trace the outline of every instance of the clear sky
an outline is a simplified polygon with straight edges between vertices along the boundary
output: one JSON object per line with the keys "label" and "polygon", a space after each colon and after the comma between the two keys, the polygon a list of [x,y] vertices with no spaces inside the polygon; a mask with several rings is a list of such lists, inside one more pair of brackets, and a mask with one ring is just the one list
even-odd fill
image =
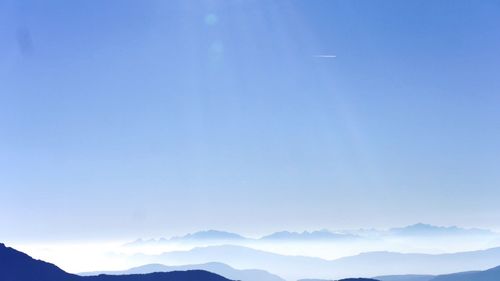
{"label": "clear sky", "polygon": [[91,239],[161,236],[212,228],[252,234],[285,229],[293,230],[358,227],[386,227],[421,222],[500,229],[500,2],[451,0],[387,1],[282,0],[172,1],[87,0],[67,1],[3,0],[0,5],[0,240]]}

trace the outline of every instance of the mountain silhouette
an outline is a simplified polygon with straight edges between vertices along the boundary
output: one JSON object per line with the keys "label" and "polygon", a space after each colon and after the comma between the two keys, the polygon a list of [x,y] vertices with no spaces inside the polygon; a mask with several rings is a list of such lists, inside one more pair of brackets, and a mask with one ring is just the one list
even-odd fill
{"label": "mountain silhouette", "polygon": [[500,281],[500,266],[496,267],[482,271],[471,271],[440,275],[436,276],[430,275],[401,275],[385,276],[373,277],[381,281]]}
{"label": "mountain silhouette", "polygon": [[369,278],[347,278],[345,279],[341,279],[337,281],[380,281],[375,279]]}
{"label": "mountain silhouette", "polygon": [[177,266],[168,266],[160,264],[150,264],[132,268],[128,270],[122,271],[91,272],[78,274],[87,276],[103,274],[112,275],[135,274],[140,274],[156,272],[161,272],[193,270],[193,269],[209,271],[233,280],[248,281],[285,281],[285,280],[276,275],[275,275],[263,270],[251,269],[239,270],[222,263],[211,262],[211,263]]}
{"label": "mountain silhouette", "polygon": [[[370,278],[344,278],[346,279],[341,279],[335,281],[381,281],[376,279]],[[318,279],[301,279],[297,281],[333,281],[335,280]]]}
{"label": "mountain silhouette", "polygon": [[259,238],[249,238],[237,233],[217,230],[212,230],[200,231],[170,238],[148,239],[138,239],[124,245],[133,246],[150,245],[168,243],[186,243],[201,246],[233,244],[245,246],[247,242],[255,243],[280,242],[298,242],[311,241],[324,243],[325,242],[333,242],[368,241],[373,241],[373,239],[392,239],[395,237],[403,237],[406,239],[425,240],[429,243],[428,239],[435,243],[437,242],[431,239],[446,239],[452,237],[456,239],[481,239],[485,240],[484,245],[478,248],[493,247],[500,245],[500,234],[486,229],[468,228],[463,228],[455,226],[439,226],[421,223],[401,227],[395,227],[388,230],[367,229],[349,230],[334,232],[325,229],[321,230],[313,231],[294,232],[288,231],[280,231],[265,235]]}
{"label": "mountain silhouette", "polygon": [[189,233],[185,235],[181,236],[175,236],[168,239],[167,238],[151,239],[144,239],[140,238],[134,241],[125,244],[125,246],[131,246],[150,245],[166,243],[174,242],[175,243],[209,243],[207,244],[216,243],[220,243],[235,242],[249,240],[251,239],[235,233],[230,232],[215,230],[207,230],[205,231],[200,231],[193,233]]}
{"label": "mountain silhouette", "polygon": [[[410,274],[406,275],[393,275],[373,277],[373,279],[359,278],[350,278],[338,280],[336,281],[371,281],[375,280],[380,281],[500,281],[500,266],[483,271],[477,271],[461,272],[457,273],[440,275],[436,276],[430,275],[414,275]],[[297,281],[332,281],[334,280],[314,279],[301,279]]]}
{"label": "mountain silhouette", "polygon": [[409,274],[405,275],[395,275],[379,276],[373,278],[380,280],[381,281],[429,281],[435,277],[434,275],[420,275],[412,274]]}
{"label": "mountain silhouette", "polygon": [[464,272],[437,276],[430,281],[500,281],[500,266],[483,271]]}
{"label": "mountain silhouette", "polygon": [[38,260],[32,258],[26,254],[4,245],[0,243],[0,280],[3,281],[228,281],[230,280],[208,271],[198,270],[164,272],[145,274],[119,275],[77,276],[79,275],[67,273],[53,264]]}
{"label": "mountain silhouette", "polygon": [[173,240],[171,241],[179,240],[241,240],[248,239],[238,234],[224,231],[212,230],[208,230],[206,231],[201,231],[197,232],[190,234],[192,233],[179,237],[174,237],[169,240]]}
{"label": "mountain silhouette", "polygon": [[350,239],[354,239],[359,237],[351,234],[338,233],[334,233],[327,230],[321,230],[319,231],[313,231],[311,232],[305,231],[301,233],[297,232],[292,232],[286,231],[276,232],[266,236],[259,239],[261,240],[285,241],[294,240],[327,240]]}
{"label": "mountain silhouette", "polygon": [[105,275],[91,276],[79,277],[84,279],[81,281],[225,281],[230,280],[223,277],[213,273],[201,270],[190,270],[188,271],[158,272],[154,273],[144,274],[118,275]]}
{"label": "mountain silhouette", "polygon": [[147,263],[180,264],[197,264],[211,262],[221,262],[237,268],[257,268],[272,272],[288,280],[294,280],[313,277],[322,279],[343,278],[355,275],[365,277],[413,273],[418,274],[430,274],[435,275],[472,270],[483,270],[497,266],[500,259],[500,248],[493,248],[486,250],[453,253],[447,254],[412,254],[389,252],[370,252],[348,257],[330,260],[313,257],[297,256],[289,256],[272,253],[240,246],[225,245],[221,246],[198,247],[188,251],[179,251],[169,252],[158,255],[135,255],[136,262]]}
{"label": "mountain silhouette", "polygon": [[0,243],[0,280],[5,281],[48,281],[71,280],[79,280],[79,276],[67,273],[54,265],[40,260],[35,260],[26,254],[5,246],[6,245]]}
{"label": "mountain silhouette", "polygon": [[400,236],[419,236],[423,237],[428,236],[451,236],[462,235],[485,236],[494,235],[496,234],[488,230],[472,228],[473,229],[467,229],[454,226],[447,227],[430,225],[431,224],[416,223],[418,224],[410,225],[405,227],[397,228],[393,228],[389,230],[390,234]]}

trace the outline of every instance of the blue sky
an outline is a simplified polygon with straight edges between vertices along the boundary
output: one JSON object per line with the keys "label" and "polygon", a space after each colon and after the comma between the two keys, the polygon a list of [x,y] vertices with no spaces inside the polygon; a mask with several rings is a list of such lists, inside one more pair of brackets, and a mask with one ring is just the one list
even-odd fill
{"label": "blue sky", "polygon": [[[331,0],[257,1],[1,1],[0,7],[0,222],[1,239],[13,240],[60,239],[97,239],[142,236],[160,236],[210,228],[256,233],[285,229],[292,230],[355,227],[385,227],[422,221],[436,224],[474,226],[500,229],[500,172],[500,79],[499,1],[335,1]],[[336,58],[321,58],[317,55],[336,55]]]}

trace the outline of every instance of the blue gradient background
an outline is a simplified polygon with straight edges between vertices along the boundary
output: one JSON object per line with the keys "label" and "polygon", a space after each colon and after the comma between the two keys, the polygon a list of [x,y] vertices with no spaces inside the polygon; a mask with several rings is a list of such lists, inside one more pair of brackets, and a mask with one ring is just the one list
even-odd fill
{"label": "blue gradient background", "polygon": [[[252,233],[280,230],[358,227],[385,227],[421,221],[447,225],[453,224],[500,229],[500,77],[500,3],[496,1],[332,1],[323,0],[281,1],[52,1],[7,0],[0,3],[0,240],[89,239],[163,235],[212,228]],[[315,57],[326,53],[336,55],[337,59]]]}

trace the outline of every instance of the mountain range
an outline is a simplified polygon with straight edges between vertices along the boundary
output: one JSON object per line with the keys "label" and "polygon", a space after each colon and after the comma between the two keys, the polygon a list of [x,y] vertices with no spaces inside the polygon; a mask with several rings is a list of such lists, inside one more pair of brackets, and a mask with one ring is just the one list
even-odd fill
{"label": "mountain range", "polygon": [[[204,267],[208,269],[225,270],[227,275],[236,274],[243,277],[242,272],[248,273],[244,280],[264,281],[269,280],[275,281],[283,280],[276,276],[272,279],[268,279],[271,275],[263,271],[257,270],[239,271],[222,264],[214,263],[188,266],[170,267],[159,264],[152,264],[134,268],[126,271],[118,272],[95,273],[91,276],[84,276],[67,273],[53,264],[31,258],[26,254],[0,244],[0,280],[5,281],[230,281],[224,277],[206,270],[192,269],[198,267]],[[454,281],[500,281],[500,265],[483,271],[468,271],[434,276],[430,275],[401,275],[383,276],[371,278],[356,278],[340,279],[339,281]],[[460,258],[480,258],[499,251],[499,248],[490,250],[465,253],[458,253]],[[301,281],[327,281],[327,279],[302,279]],[[386,263],[377,265],[391,268],[394,264]],[[492,256],[488,256],[494,260],[499,260]],[[302,259],[305,257],[289,257]],[[440,267],[439,263],[434,266]]]}
{"label": "mountain range", "polygon": [[199,247],[188,251],[180,251],[168,252],[158,255],[150,255],[138,254],[132,257],[138,262],[146,263],[181,264],[197,264],[211,262],[221,262],[237,268],[259,268],[276,274],[288,280],[294,280],[313,277],[322,279],[341,278],[357,275],[363,277],[412,273],[419,274],[441,274],[471,270],[479,270],[491,268],[499,264],[500,258],[500,248],[493,248],[486,250],[433,255],[429,254],[410,254],[390,252],[370,252],[348,257],[332,260],[327,260],[315,257],[295,256],[288,256],[262,251],[240,246],[228,245],[218,246]]}
{"label": "mountain range", "polygon": [[408,274],[406,275],[393,275],[381,276],[373,277],[378,280],[383,281],[429,281],[437,276],[431,275],[422,275],[412,274]]}
{"label": "mountain range", "polygon": [[[365,279],[361,278],[355,279],[351,278],[339,280],[337,281],[354,280],[366,280],[389,281],[500,281],[500,266],[499,266],[483,271],[472,271],[455,273],[435,276],[436,275],[399,275],[381,276],[373,277],[373,279]],[[300,281],[330,281],[332,280],[316,279],[301,279]]]}
{"label": "mountain range", "polygon": [[381,281],[496,281],[500,280],[500,266],[499,266],[483,271],[471,271],[440,275],[436,276],[430,275],[405,275],[383,276],[374,277],[374,278]]}
{"label": "mountain range", "polygon": [[[381,281],[379,280],[378,280],[370,278],[345,278],[347,279],[342,279],[336,281]],[[300,280],[297,281],[334,281],[332,280],[314,279],[302,279]]]}
{"label": "mountain range", "polygon": [[169,243],[173,242],[180,243],[187,242],[185,243],[202,242],[207,243],[214,242],[235,243],[247,241],[270,241],[274,242],[281,241],[343,241],[347,239],[377,238],[404,237],[422,238],[443,237],[458,237],[462,236],[467,237],[500,237],[498,233],[493,232],[489,230],[473,228],[470,229],[453,226],[446,227],[420,223],[403,227],[391,228],[387,230],[379,230],[373,229],[369,230],[351,230],[333,231],[325,230],[296,232],[284,231],[275,232],[258,238],[249,238],[239,234],[225,231],[211,230],[201,231],[171,238],[149,239],[141,239],[125,244],[129,246],[157,243]]}
{"label": "mountain range", "polygon": [[252,269],[238,270],[222,263],[211,262],[211,263],[198,264],[194,265],[172,266],[168,266],[160,264],[150,264],[132,268],[128,270],[120,271],[111,271],[91,272],[81,273],[78,275],[88,276],[104,274],[111,275],[138,274],[157,272],[183,271],[192,270],[202,270],[209,271],[233,280],[248,281],[285,281],[285,280],[276,275],[270,273],[263,270]]}
{"label": "mountain range", "polygon": [[359,237],[353,234],[345,233],[337,233],[331,232],[327,230],[321,230],[319,231],[314,231],[310,232],[306,231],[302,232],[293,232],[285,231],[277,232],[261,237],[260,240],[286,241],[289,240],[301,241],[301,240],[305,241],[312,240],[329,240],[350,239],[354,239]]}
{"label": "mountain range", "polygon": [[462,228],[455,226],[446,227],[430,225],[430,224],[417,223],[417,224],[399,228],[393,228],[389,230],[389,234],[400,236],[450,236],[463,235],[482,236],[495,235],[495,233],[489,230],[473,228],[469,229]]}
{"label": "mountain range", "polygon": [[200,270],[162,272],[143,274],[82,276],[68,273],[54,265],[40,260],[35,260],[26,254],[4,245],[0,243],[0,280],[5,281],[230,281],[219,275],[206,271]]}
{"label": "mountain range", "polygon": [[125,244],[127,246],[132,246],[152,244],[161,243],[168,243],[173,242],[178,243],[189,242],[187,243],[200,242],[206,243],[213,242],[223,243],[230,242],[250,240],[250,238],[244,237],[238,234],[224,231],[214,230],[206,230],[187,234],[183,236],[175,236],[169,239],[165,238],[155,239],[144,239],[140,238],[132,242]]}
{"label": "mountain range", "polygon": [[500,266],[487,270],[483,271],[464,272],[437,276],[431,280],[433,281],[496,281],[500,280]]}

